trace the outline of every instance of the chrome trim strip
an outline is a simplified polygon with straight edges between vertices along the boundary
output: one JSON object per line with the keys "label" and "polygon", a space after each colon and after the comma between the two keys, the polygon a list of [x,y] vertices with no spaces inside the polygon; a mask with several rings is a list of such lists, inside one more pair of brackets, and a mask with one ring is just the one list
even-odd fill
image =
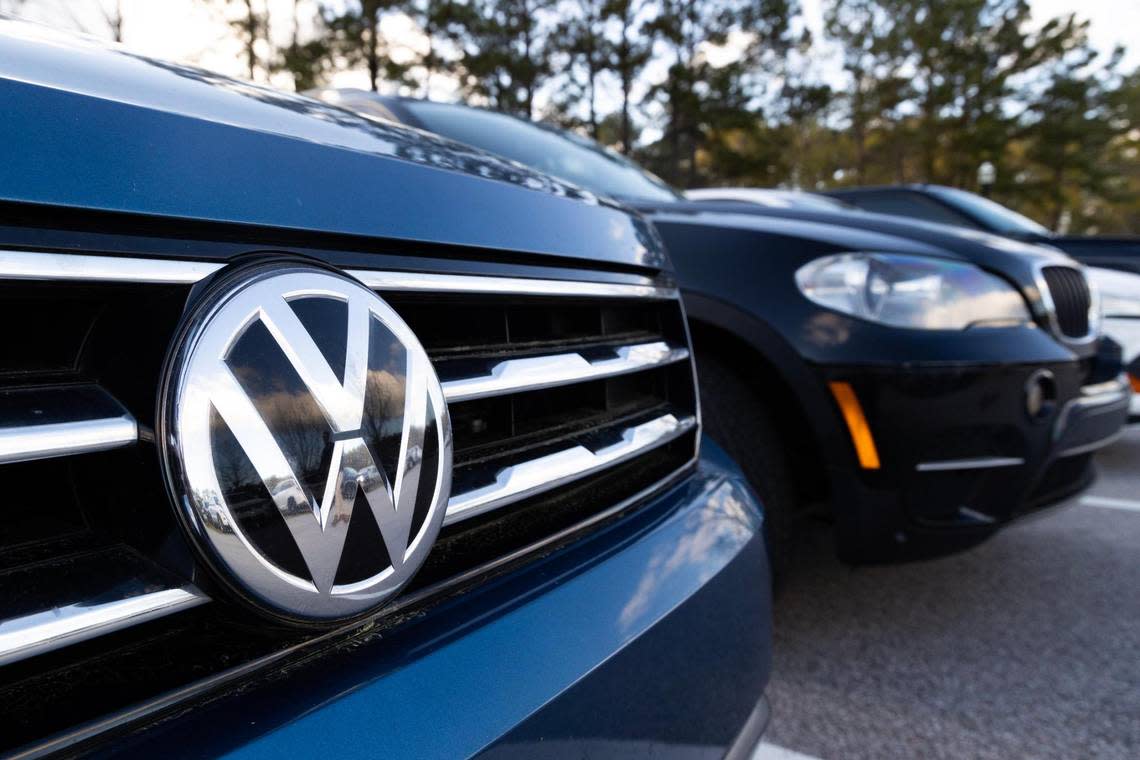
{"label": "chrome trim strip", "polygon": [[677,289],[646,285],[548,279],[404,272],[351,269],[346,272],[374,290],[386,290],[436,292],[475,292],[487,294],[510,295],[565,296],[607,298],[645,298],[667,300],[679,297]]}
{"label": "chrome trim strip", "polygon": [[1091,452],[1110,445],[1123,436],[1125,430],[1123,428],[1108,436],[1096,441],[1067,449],[1057,454],[1057,458],[1065,458]]}
{"label": "chrome trim strip", "polygon": [[985,457],[981,458],[974,458],[951,460],[944,460],[920,463],[916,465],[916,470],[920,472],[954,471],[959,470],[995,468],[1024,465],[1025,459],[1017,457]]}
{"label": "chrome trim strip", "polygon": [[[0,279],[29,280],[55,280],[160,284],[194,284],[222,268],[226,264],[179,259],[165,259],[10,250],[0,250]],[[473,292],[489,294],[621,298],[673,299],[679,297],[676,288],[644,284],[595,282],[570,280],[349,269],[345,271],[372,289],[426,292]]]}
{"label": "chrome trim strip", "polygon": [[689,358],[688,348],[672,346],[663,340],[649,343],[622,346],[615,349],[616,357],[591,361],[577,352],[503,360],[495,364],[487,374],[444,381],[442,385],[448,402],[458,402],[524,391],[539,390],[574,383],[617,376],[668,365]]}
{"label": "chrome trim strip", "polygon": [[125,414],[120,417],[17,427],[0,428],[0,464],[12,463],[101,451],[133,444],[138,440],[138,425],[131,415]]}
{"label": "chrome trim strip", "polygon": [[992,524],[996,522],[995,518],[982,512],[963,506],[958,509],[959,515],[979,523],[986,524]]}
{"label": "chrome trim strip", "polygon": [[1121,395],[1126,395],[1130,393],[1131,387],[1127,373],[1122,372],[1112,379],[1096,384],[1083,386],[1080,390],[1082,404],[1089,405],[1094,405],[1098,403],[1110,403]]}
{"label": "chrome trim strip", "polygon": [[0,250],[0,279],[117,282],[155,284],[193,284],[222,268],[222,264],[195,261],[22,251]]}
{"label": "chrome trim strip", "polygon": [[[1093,385],[1081,387],[1081,395],[1064,404],[1054,424],[1053,437],[1055,441],[1059,440],[1067,428],[1070,414],[1074,408],[1087,409],[1095,409],[1090,414],[1094,416],[1114,411],[1120,405],[1130,403],[1132,394],[1131,387],[1127,374],[1122,372],[1113,380]],[[1073,454],[1064,453],[1057,456],[1068,456]],[[1072,453],[1084,453],[1081,451],[1073,451]],[[1078,448],[1090,450],[1083,446]]]}
{"label": "chrome trim strip", "polygon": [[[749,760],[753,758],[767,756],[760,749],[762,744],[763,736],[768,726],[771,714],[767,695],[762,695],[724,756],[724,760]],[[797,755],[787,752],[787,758],[793,758]],[[779,753],[772,753],[779,758]]]}
{"label": "chrome trim strip", "polygon": [[[1058,442],[1066,432],[1073,409],[1091,410],[1086,413],[1089,418],[1115,412],[1129,405],[1132,399],[1131,385],[1128,379],[1127,373],[1122,372],[1115,379],[1092,385],[1082,387],[1080,396],[1069,401],[1063,406],[1054,424],[1053,439]],[[1056,454],[1056,458],[1064,458],[1086,453],[1100,449],[1114,442],[1124,434],[1124,427],[1103,438],[1089,443],[1079,445],[1063,450]]]}
{"label": "chrome trim strip", "polygon": [[210,599],[192,586],[184,586],[98,603],[83,601],[0,622],[0,666],[76,643],[203,604]]}
{"label": "chrome trim strip", "polygon": [[443,525],[447,526],[471,518],[561,486],[640,455],[674,440],[695,427],[698,423],[693,415],[679,419],[672,414],[665,415],[622,431],[620,441],[595,451],[579,445],[535,459],[502,468],[496,475],[495,482],[487,486],[451,496]]}
{"label": "chrome trim strip", "polygon": [[93,384],[35,387],[0,392],[0,464],[66,456],[109,449],[134,444],[138,438],[138,427],[134,418],[117,400],[101,387]]}

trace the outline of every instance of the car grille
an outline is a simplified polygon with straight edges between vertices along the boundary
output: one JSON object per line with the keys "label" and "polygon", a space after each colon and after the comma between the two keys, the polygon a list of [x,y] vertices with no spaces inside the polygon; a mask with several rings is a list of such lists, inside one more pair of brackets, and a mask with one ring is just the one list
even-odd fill
{"label": "car grille", "polygon": [[[191,287],[221,266],[203,263],[0,251],[0,316],[11,326],[0,339],[0,477],[8,503],[0,518],[0,703],[13,707],[0,717],[0,752],[29,744],[162,697],[306,643],[313,635],[251,624],[234,606],[211,601],[219,593],[201,573],[174,523],[154,444],[155,401],[162,364]],[[442,383],[453,425],[453,486],[443,530],[419,576],[390,606],[400,610],[485,576],[632,505],[693,464],[698,441],[696,395],[685,321],[676,291],[648,283],[617,284],[352,270],[399,312],[425,346]]]}
{"label": "car grille", "polygon": [[1062,337],[1072,339],[1082,339],[1089,336],[1091,327],[1089,318],[1092,302],[1090,288],[1083,272],[1076,268],[1065,266],[1047,266],[1042,268],[1042,275],[1052,301],[1056,329]]}

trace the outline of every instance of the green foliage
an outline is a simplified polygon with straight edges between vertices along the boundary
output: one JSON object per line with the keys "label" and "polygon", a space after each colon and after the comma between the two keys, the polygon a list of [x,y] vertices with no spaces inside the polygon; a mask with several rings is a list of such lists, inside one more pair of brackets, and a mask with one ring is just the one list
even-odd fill
{"label": "green foliage", "polygon": [[1121,158],[1122,106],[1115,99],[1126,86],[1115,73],[1116,61],[1099,68],[1087,38],[1087,26],[1072,15],[1053,19],[1034,29],[1026,0],[832,0],[826,10],[827,33],[842,46],[849,87],[839,96],[850,148],[847,165],[838,164],[836,180],[843,183],[932,182],[977,190],[977,167],[988,160],[998,168],[994,197],[1054,227],[1068,216],[1079,230],[1105,223],[1120,230],[1123,217],[1112,209],[1129,201]]}

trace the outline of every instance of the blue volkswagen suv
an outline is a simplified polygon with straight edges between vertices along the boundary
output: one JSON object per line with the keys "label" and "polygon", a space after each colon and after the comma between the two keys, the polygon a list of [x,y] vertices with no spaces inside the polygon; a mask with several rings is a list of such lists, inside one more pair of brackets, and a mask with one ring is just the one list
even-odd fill
{"label": "blue volkswagen suv", "polygon": [[701,435],[698,397],[681,301],[661,243],[642,218],[549,177],[452,142],[321,103],[0,20],[0,311],[0,475],[7,504],[0,516],[0,755],[101,754],[177,757],[396,757],[741,756],[753,750],[767,718],[763,694],[770,668],[770,599],[761,509],[733,462]]}

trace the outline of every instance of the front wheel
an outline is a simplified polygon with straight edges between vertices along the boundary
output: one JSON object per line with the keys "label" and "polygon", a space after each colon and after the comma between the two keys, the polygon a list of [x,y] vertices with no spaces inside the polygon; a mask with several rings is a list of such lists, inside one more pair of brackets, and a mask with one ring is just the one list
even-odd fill
{"label": "front wheel", "polygon": [[765,533],[773,578],[778,581],[787,573],[793,551],[796,502],[785,452],[786,445],[778,433],[770,412],[760,401],[754,389],[736,372],[716,357],[698,357],[697,362],[704,431],[728,452],[741,468],[750,484],[760,497],[764,508]]}

